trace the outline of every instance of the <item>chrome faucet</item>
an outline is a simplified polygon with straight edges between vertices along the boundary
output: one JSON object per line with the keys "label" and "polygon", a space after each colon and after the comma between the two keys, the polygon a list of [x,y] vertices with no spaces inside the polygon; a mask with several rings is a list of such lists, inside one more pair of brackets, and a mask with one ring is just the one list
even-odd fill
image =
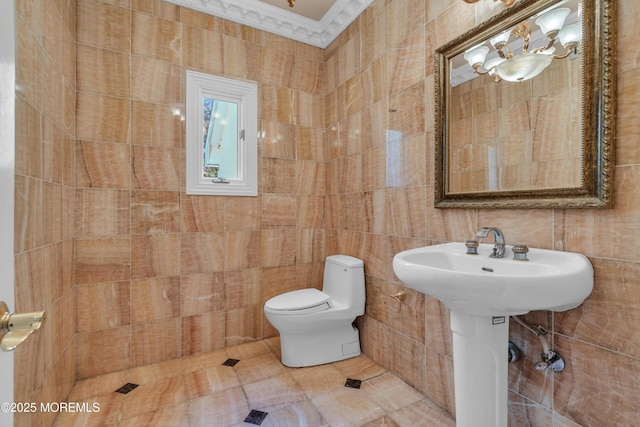
{"label": "chrome faucet", "polygon": [[495,227],[482,227],[476,234],[476,238],[480,239],[488,237],[489,232],[492,232],[495,242],[493,253],[489,256],[492,258],[503,258],[505,250],[505,241],[503,233],[499,229]]}

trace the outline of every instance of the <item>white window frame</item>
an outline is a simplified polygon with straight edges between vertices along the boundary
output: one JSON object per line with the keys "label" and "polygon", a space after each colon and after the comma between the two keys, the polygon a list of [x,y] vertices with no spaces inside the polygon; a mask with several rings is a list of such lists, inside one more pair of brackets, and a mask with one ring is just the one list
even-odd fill
{"label": "white window frame", "polygon": [[[193,195],[258,196],[257,140],[257,105],[258,91],[255,83],[215,76],[194,71],[186,70],[186,194]],[[238,122],[240,134],[238,138],[238,178],[218,181],[203,176],[203,102],[204,98],[210,98],[217,99],[238,104]]]}

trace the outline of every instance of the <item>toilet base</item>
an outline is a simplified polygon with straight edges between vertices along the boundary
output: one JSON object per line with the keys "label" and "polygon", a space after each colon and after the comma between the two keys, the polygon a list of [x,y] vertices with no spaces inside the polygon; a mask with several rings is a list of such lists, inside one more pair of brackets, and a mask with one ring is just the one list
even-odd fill
{"label": "toilet base", "polygon": [[285,366],[294,367],[302,367],[319,365],[355,357],[361,354],[358,328],[348,324],[346,327],[325,331],[302,334],[280,334],[280,340],[281,346],[282,362]]}

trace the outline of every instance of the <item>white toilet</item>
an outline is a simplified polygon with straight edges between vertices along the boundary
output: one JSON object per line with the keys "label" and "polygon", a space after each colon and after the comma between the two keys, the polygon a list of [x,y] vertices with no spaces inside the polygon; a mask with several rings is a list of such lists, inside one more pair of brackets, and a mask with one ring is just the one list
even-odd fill
{"label": "white toilet", "polygon": [[358,329],[352,324],[357,316],[364,314],[365,302],[365,293],[363,261],[357,258],[345,255],[335,255],[326,257],[322,291],[312,288],[288,292],[269,299],[264,306],[264,311],[267,318],[280,334],[282,362],[286,366],[295,367],[314,366],[354,357],[360,355],[360,343]]}

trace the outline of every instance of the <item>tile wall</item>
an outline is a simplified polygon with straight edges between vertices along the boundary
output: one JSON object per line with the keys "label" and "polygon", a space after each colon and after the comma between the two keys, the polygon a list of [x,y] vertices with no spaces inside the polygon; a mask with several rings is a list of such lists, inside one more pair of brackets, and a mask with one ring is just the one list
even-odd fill
{"label": "tile wall", "polygon": [[[320,285],[324,255],[325,195],[324,129],[324,68],[323,50],[159,1],[117,1],[83,0],[77,2],[77,118],[75,214],[78,349],[77,354],[77,378],[82,378],[222,348],[276,333],[262,316],[263,304],[270,296],[301,287]],[[184,190],[184,143],[185,74],[187,69],[259,82],[259,197],[187,196]]]}
{"label": "tile wall", "polygon": [[470,6],[463,1],[381,0],[375,2],[326,52],[327,76],[325,110],[327,126],[327,241],[338,241],[338,251],[363,258],[367,275],[367,310],[360,324],[365,353],[416,387],[446,410],[454,412],[452,353],[447,309],[436,301],[406,288],[407,298],[399,314],[394,311],[398,304],[387,296],[403,288],[390,267],[393,255],[402,250],[441,242],[466,240],[481,226],[499,226],[509,242],[525,242],[535,247],[582,252],[589,257],[595,268],[594,294],[579,308],[563,313],[533,312],[524,318],[550,330],[554,348],[566,359],[568,367],[562,373],[538,372],[532,369],[542,350],[537,338],[512,321],[510,338],[523,348],[525,359],[510,366],[510,425],[553,426],[639,425],[640,419],[636,398],[640,393],[640,251],[640,157],[637,107],[633,106],[640,90],[640,72],[634,24],[640,17],[640,5],[630,0],[618,1],[618,122],[615,210],[439,210],[433,208],[434,77],[433,51],[503,9],[500,2],[482,1]]}
{"label": "tile wall", "polygon": [[[540,351],[538,341],[512,322],[511,338],[525,351],[524,361],[510,367],[511,425],[549,426],[638,425],[640,418],[633,398],[640,390],[640,292],[636,286],[640,276],[640,208],[637,94],[640,89],[640,73],[634,24],[640,17],[640,4],[631,0],[618,1],[619,48],[617,53],[619,93],[615,210],[433,210],[433,50],[500,10],[500,3],[429,0],[377,0],[325,51],[155,0],[17,0],[18,77],[16,179],[16,309],[47,309],[51,319],[17,366],[16,397],[56,402],[65,397],[73,380],[224,347],[276,334],[262,315],[262,303],[272,295],[300,287],[320,285],[324,255],[340,252],[364,258],[367,277],[367,310],[360,323],[364,352],[450,412],[454,411],[451,349],[447,310],[437,301],[406,289],[408,297],[398,314],[388,295],[402,288],[391,268],[392,255],[399,251],[438,242],[466,240],[481,225],[499,225],[509,241],[523,241],[532,246],[581,252],[590,257],[597,273],[593,295],[579,308],[563,314],[533,313],[525,318],[552,330],[553,347],[569,362],[564,373],[540,373],[531,368]],[[184,128],[176,112],[184,110],[184,76],[186,68],[260,82],[260,192],[257,198],[191,197],[184,194]]]}
{"label": "tile wall", "polygon": [[[16,60],[15,241],[15,312],[47,311],[47,318],[41,330],[33,335],[15,350],[14,396],[15,402],[64,402],[75,380],[75,294],[73,268],[73,204],[74,194],[75,90],[75,0],[16,0],[15,5]],[[50,425],[56,413],[23,413],[15,413],[15,426]]]}

